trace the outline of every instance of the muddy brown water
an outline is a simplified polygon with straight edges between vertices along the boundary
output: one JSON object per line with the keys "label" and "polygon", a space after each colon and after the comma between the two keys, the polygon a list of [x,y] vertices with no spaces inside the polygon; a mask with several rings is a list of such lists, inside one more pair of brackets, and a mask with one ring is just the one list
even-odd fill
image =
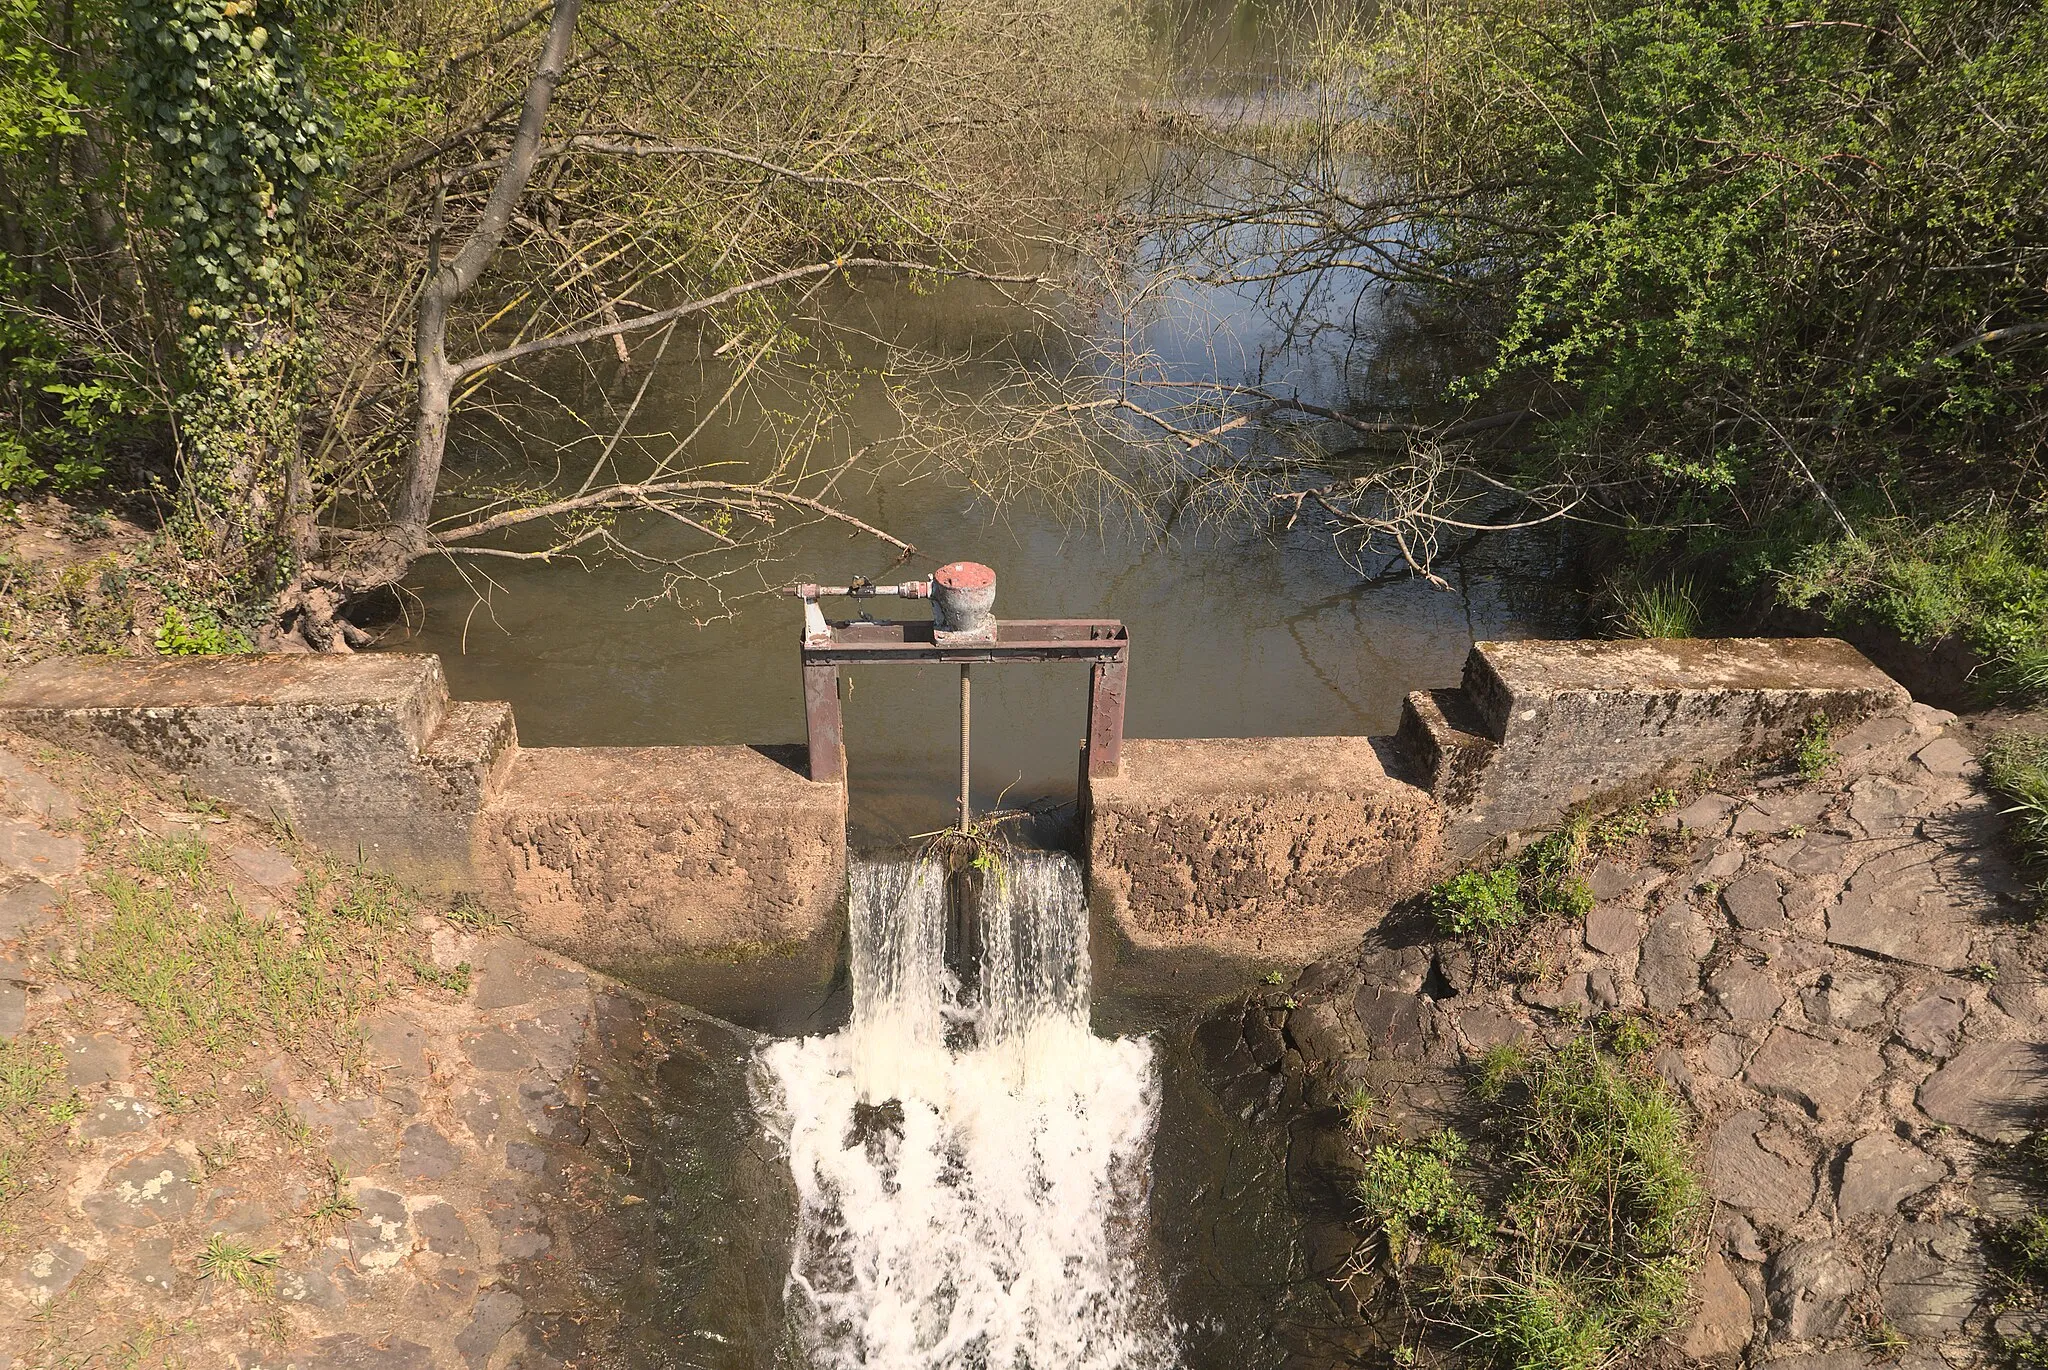
{"label": "muddy brown water", "polygon": [[[439,652],[458,698],[511,700],[528,745],[771,744],[803,740],[796,604],[760,593],[790,581],[921,576],[946,559],[978,559],[998,570],[1000,617],[1120,617],[1133,639],[1127,734],[1156,738],[1391,732],[1406,692],[1454,684],[1474,638],[1561,635],[1578,626],[1549,583],[1559,548],[1535,538],[1479,548],[1449,569],[1453,593],[1415,581],[1371,585],[1317,527],[1278,534],[1241,525],[1082,528],[1030,503],[993,508],[954,479],[883,476],[837,487],[839,505],[921,549],[907,564],[876,542],[821,524],[790,534],[774,563],[679,604],[647,601],[659,578],[622,561],[590,568],[481,560],[420,566],[405,626],[386,646]],[[630,1155],[607,1159],[647,1176],[656,1195],[607,1268],[585,1278],[586,1306],[610,1310],[597,1364],[792,1368],[802,1362],[776,1309],[787,1249],[788,1177],[767,1163],[746,1088],[750,1035],[697,1020],[658,1069],[600,1069],[645,1112]],[[1143,1006],[1097,1000],[1098,1033],[1146,1019],[1155,1032],[1160,1098],[1153,1162],[1150,1231],[1183,1364],[1193,1370],[1347,1363],[1367,1350],[1306,1266],[1303,1215],[1288,1191],[1287,1138],[1262,1129],[1206,1082],[1192,1031],[1203,1006],[1164,993]],[[1180,288],[1166,293],[1144,339],[1177,377],[1255,378],[1343,404],[1403,362],[1373,354],[1371,316],[1351,282],[1313,284],[1367,329],[1300,330],[1303,297]],[[957,673],[949,667],[852,667],[845,706],[852,833],[857,847],[884,847],[950,822],[955,770]],[[974,804],[1071,806],[1084,721],[1085,667],[986,666],[975,674]],[[829,303],[835,321],[857,334],[904,338],[962,360],[1020,344],[1014,314],[970,289],[913,289],[883,281],[840,292]],[[476,479],[550,484],[567,465],[554,445],[577,432],[538,404],[515,409],[516,425],[474,420],[451,447],[454,468]],[[713,417],[696,439],[694,460],[728,473],[763,470],[806,400],[771,387]],[[694,358],[655,369],[635,424],[642,435],[688,433],[733,379],[731,360]],[[1229,5],[1195,57],[1251,77],[1211,83],[1219,99],[1272,81],[1270,14]],[[647,375],[619,376],[609,355],[534,375],[558,402],[595,416]],[[873,388],[854,391],[819,454],[829,461],[894,433],[896,414]],[[634,527],[641,546],[673,557],[694,545],[684,529]],[[624,449],[653,455],[664,443],[652,435]],[[876,616],[916,614],[880,601]],[[987,372],[965,362],[956,384]]]}

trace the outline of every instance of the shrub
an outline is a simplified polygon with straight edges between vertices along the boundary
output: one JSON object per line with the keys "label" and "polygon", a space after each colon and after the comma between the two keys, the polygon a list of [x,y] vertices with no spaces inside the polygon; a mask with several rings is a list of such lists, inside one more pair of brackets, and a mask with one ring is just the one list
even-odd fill
{"label": "shrub", "polygon": [[1449,936],[1484,935],[1518,925],[1527,914],[1520,897],[1521,879],[1515,866],[1505,865],[1487,871],[1465,871],[1437,885],[1431,892],[1430,906],[1440,930]]}
{"label": "shrub", "polygon": [[1491,1205],[1452,1172],[1466,1151],[1443,1133],[1421,1145],[1385,1144],[1372,1149],[1360,1187],[1361,1201],[1432,1313],[1466,1332],[1472,1345],[1497,1364],[1521,1370],[1596,1370],[1640,1349],[1677,1321],[1697,1259],[1708,1205],[1686,1141],[1688,1119],[1661,1078],[1602,1053],[1593,1034],[1584,1034],[1548,1057],[1488,1060],[1492,1108],[1486,1176],[1500,1199]]}

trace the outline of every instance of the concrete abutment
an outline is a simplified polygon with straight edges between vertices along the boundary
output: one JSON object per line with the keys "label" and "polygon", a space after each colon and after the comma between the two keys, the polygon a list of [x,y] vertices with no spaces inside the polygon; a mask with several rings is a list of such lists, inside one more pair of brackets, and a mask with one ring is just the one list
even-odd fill
{"label": "concrete abutment", "polygon": [[[187,789],[284,824],[316,846],[431,890],[481,897],[530,940],[604,969],[665,965],[682,984],[699,963],[768,958],[827,974],[843,920],[846,798],[842,784],[811,782],[801,747],[524,748],[508,704],[451,701],[437,657],[383,655],[48,660],[12,673],[0,687],[0,724],[56,744],[158,769]],[[1559,820],[1573,805],[1621,800],[1680,771],[1783,749],[1820,713],[1840,727],[1908,705],[1907,693],[1846,644],[1830,639],[1739,639],[1710,641],[1477,643],[1460,688],[1411,695],[1396,736],[1126,741],[1120,775],[1091,781],[1083,798],[1091,897],[1119,956],[1138,965],[1182,952],[1224,965],[1298,963],[1349,946],[1448,867]]]}

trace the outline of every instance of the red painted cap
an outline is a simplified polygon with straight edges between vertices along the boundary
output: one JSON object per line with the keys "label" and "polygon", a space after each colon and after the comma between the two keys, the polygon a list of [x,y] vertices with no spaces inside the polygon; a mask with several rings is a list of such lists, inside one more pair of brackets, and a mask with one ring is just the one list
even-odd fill
{"label": "red painted cap", "polygon": [[995,571],[985,565],[959,560],[941,567],[933,573],[934,582],[949,590],[959,591],[985,589],[993,586],[996,581]]}

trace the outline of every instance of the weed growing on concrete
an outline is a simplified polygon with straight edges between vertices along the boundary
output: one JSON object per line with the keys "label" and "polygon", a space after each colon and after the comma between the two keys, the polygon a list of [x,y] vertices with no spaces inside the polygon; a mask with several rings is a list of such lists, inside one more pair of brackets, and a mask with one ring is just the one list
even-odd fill
{"label": "weed growing on concrete", "polygon": [[1354,1085],[1340,1100],[1339,1107],[1344,1118],[1346,1129],[1354,1135],[1363,1136],[1369,1129],[1378,1107],[1378,1101],[1364,1085]]}
{"label": "weed growing on concrete", "polygon": [[472,968],[468,962],[463,962],[445,970],[438,967],[430,961],[416,955],[407,955],[406,962],[408,967],[420,982],[441,988],[457,995],[465,995],[471,986]]}
{"label": "weed growing on concrete", "polygon": [[1419,1145],[1389,1141],[1372,1149],[1359,1187],[1361,1201],[1426,1315],[1461,1331],[1490,1361],[1519,1370],[1597,1370],[1642,1347],[1676,1322],[1700,1248],[1708,1206],[1686,1142],[1687,1118],[1663,1081],[1636,1060],[1618,1059],[1600,1048],[1598,1033],[1586,1033],[1545,1057],[1491,1053],[1481,1066],[1480,1090],[1494,1110],[1483,1151],[1472,1157],[1470,1182],[1458,1177],[1467,1155],[1439,1137]]}
{"label": "weed growing on concrete", "polygon": [[1678,791],[1663,787],[1640,800],[1608,815],[1593,824],[1588,844],[1592,851],[1603,853],[1611,851],[1650,831],[1653,821],[1658,815],[1676,808],[1679,802]]}
{"label": "weed growing on concrete", "polygon": [[1799,774],[1808,782],[1819,781],[1840,759],[1833,743],[1832,725],[1826,713],[1816,713],[1811,717],[1802,733],[1794,754],[1794,765]]}
{"label": "weed growing on concrete", "polygon": [[2006,1165],[2029,1199],[2029,1206],[2017,1214],[1985,1221],[1984,1236],[1991,1267],[2002,1286],[2002,1309],[2024,1315],[2010,1322],[2001,1318],[2000,1324],[2010,1330],[1994,1330],[1993,1337],[2002,1358],[2017,1370],[2048,1370],[2048,1337],[2024,1328],[2040,1326],[2043,1313],[2048,1313],[2048,1130],[2038,1131],[2012,1149]]}
{"label": "weed growing on concrete", "polygon": [[1581,815],[1563,828],[1532,843],[1516,861],[1484,870],[1463,872],[1438,883],[1429,894],[1429,907],[1441,934],[1452,937],[1475,936],[1485,938],[1533,921],[1582,916],[1593,907],[1593,896],[1582,873],[1594,829],[1591,820]]}
{"label": "weed growing on concrete", "polygon": [[201,1278],[220,1279],[252,1293],[267,1292],[271,1285],[280,1256],[278,1251],[257,1251],[252,1246],[215,1232],[208,1239],[198,1259],[198,1270]]}

